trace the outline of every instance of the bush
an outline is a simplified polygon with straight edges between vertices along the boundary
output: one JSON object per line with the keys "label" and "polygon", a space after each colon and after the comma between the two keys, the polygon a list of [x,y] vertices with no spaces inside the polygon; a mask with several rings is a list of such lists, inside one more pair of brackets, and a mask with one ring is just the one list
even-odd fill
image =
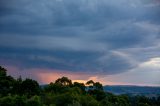
{"label": "bush", "polygon": [[27,106],[42,106],[42,104],[39,96],[34,96],[27,101]]}
{"label": "bush", "polygon": [[0,99],[0,106],[26,106],[26,97],[24,96],[20,96],[14,95],[16,96],[6,96]]}

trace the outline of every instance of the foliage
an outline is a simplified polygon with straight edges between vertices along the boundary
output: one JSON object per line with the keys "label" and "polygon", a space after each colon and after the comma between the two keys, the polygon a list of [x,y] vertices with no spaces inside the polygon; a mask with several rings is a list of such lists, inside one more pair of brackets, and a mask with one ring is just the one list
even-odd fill
{"label": "foliage", "polygon": [[28,96],[38,95],[40,92],[40,88],[38,82],[34,80],[30,79],[26,78],[28,79],[24,79],[26,80],[22,81],[21,86],[22,90],[22,94],[24,94]]}
{"label": "foliage", "polygon": [[63,78],[59,78],[54,82],[57,84],[59,84],[63,86],[71,86],[72,85],[72,81],[66,77],[61,77]]}
{"label": "foliage", "polygon": [[31,97],[31,98],[27,100],[27,106],[42,106],[42,104],[39,96],[35,96]]}
{"label": "foliage", "polygon": [[0,66],[0,96],[3,96],[8,94],[11,93],[15,82],[14,78],[10,76],[7,76],[6,72],[8,71]]}
{"label": "foliage", "polygon": [[0,77],[2,77],[6,76],[6,72],[8,71],[4,68],[0,66]]}
{"label": "foliage", "polygon": [[86,88],[84,84],[85,83],[74,82],[73,87],[77,87],[81,89],[83,93],[84,92],[85,94],[85,88]]}
{"label": "foliage", "polygon": [[26,97],[25,96],[21,96],[15,95],[13,96],[10,95],[0,98],[0,106],[26,106],[27,102],[26,101]]}
{"label": "foliage", "polygon": [[0,65],[0,106],[160,106],[160,96],[156,98],[149,98],[142,96],[135,96],[131,97],[126,95],[115,95],[111,93],[108,93],[104,92],[102,84],[98,82],[94,82],[93,80],[89,80],[86,84],[77,82],[72,83],[72,82],[69,78],[65,77],[59,78],[54,82],[52,82],[44,87],[40,87],[37,81],[30,79],[29,78],[23,80],[20,76],[17,80],[12,77],[7,75],[7,70],[3,68]]}

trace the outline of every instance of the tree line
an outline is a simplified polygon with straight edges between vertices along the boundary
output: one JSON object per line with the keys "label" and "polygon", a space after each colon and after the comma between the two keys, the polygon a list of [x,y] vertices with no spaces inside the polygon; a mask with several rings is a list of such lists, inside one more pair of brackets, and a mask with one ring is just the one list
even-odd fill
{"label": "tree line", "polygon": [[95,82],[92,80],[87,81],[84,85],[84,83],[74,82],[68,78],[66,77],[58,78],[56,81],[44,86],[40,86],[38,82],[32,79],[27,78],[23,79],[20,77],[16,79],[11,76],[7,75],[7,70],[4,68],[0,66],[0,106],[160,106],[160,97],[156,98],[149,98],[142,96],[136,96],[132,97],[125,95],[115,95],[111,93],[103,91],[103,85],[99,82]]}

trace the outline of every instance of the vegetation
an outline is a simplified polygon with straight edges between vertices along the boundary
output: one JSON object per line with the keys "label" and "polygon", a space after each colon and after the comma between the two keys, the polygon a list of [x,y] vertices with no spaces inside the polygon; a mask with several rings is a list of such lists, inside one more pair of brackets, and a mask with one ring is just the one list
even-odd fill
{"label": "vegetation", "polygon": [[66,77],[58,78],[55,82],[51,82],[50,84],[43,87],[40,87],[40,86],[37,81],[28,78],[24,80],[20,77],[18,79],[14,79],[13,77],[7,75],[7,70],[3,68],[0,65],[0,106],[160,106],[160,97],[156,98],[149,98],[141,96],[130,97],[126,95],[114,95],[110,93],[107,93],[103,91],[103,87],[101,83],[92,81],[92,80],[88,81],[86,84],[77,82],[72,83],[72,81]]}

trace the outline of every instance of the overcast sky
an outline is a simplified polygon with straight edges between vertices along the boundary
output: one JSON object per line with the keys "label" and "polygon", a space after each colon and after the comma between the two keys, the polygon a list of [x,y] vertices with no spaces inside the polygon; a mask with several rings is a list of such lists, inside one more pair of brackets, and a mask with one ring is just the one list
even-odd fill
{"label": "overcast sky", "polygon": [[67,76],[76,81],[85,81],[91,79],[102,82],[104,84],[124,84],[160,86],[160,8],[160,0],[0,0],[0,65],[8,69],[8,73],[16,77],[20,75],[24,78],[28,77],[37,80],[41,83],[47,83],[53,81],[58,77]]}

